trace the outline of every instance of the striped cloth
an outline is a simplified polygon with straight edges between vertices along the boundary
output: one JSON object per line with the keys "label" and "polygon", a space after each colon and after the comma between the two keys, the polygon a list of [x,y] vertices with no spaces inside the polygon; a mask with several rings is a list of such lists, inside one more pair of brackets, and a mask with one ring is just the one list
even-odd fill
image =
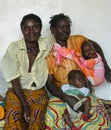
{"label": "striped cloth", "polygon": [[[82,120],[81,115],[80,117],[76,117],[76,118],[71,117],[71,119],[74,124],[78,129],[79,130],[110,130],[111,128],[110,129],[111,124],[111,120],[105,109],[104,105],[101,100],[99,100],[94,94],[90,96],[91,98],[91,105],[90,114],[92,114],[92,117],[86,122]],[[71,129],[67,126],[62,117],[62,113],[63,114],[66,107],[65,103],[64,103],[59,99],[55,97],[52,97],[49,102],[49,106],[48,104],[45,120],[46,126],[46,130],[69,130]]]}

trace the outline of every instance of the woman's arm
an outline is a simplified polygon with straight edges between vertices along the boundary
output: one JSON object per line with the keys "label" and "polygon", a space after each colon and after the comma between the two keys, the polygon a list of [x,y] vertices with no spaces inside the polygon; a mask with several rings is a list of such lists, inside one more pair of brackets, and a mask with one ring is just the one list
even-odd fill
{"label": "woman's arm", "polygon": [[15,79],[11,81],[13,89],[17,97],[21,103],[23,110],[23,115],[26,122],[29,123],[30,119],[29,121],[30,117],[29,119],[30,115],[29,108],[23,93],[20,82],[19,78],[18,78],[16,79]]}
{"label": "woman's arm", "polygon": [[55,83],[55,80],[53,75],[51,73],[48,77],[48,79],[46,85],[46,86],[48,90],[52,95],[57,97],[61,99],[62,101],[67,102],[72,109],[73,109],[73,107],[77,102],[78,100],[72,96],[67,95],[64,93],[63,93],[61,89],[59,89]]}
{"label": "woman's arm", "polygon": [[102,48],[95,42],[89,39],[89,40],[93,45],[96,51],[102,58],[103,64],[104,62],[105,72],[105,77],[106,81],[111,83],[111,70],[109,66],[108,65],[103,52]]}

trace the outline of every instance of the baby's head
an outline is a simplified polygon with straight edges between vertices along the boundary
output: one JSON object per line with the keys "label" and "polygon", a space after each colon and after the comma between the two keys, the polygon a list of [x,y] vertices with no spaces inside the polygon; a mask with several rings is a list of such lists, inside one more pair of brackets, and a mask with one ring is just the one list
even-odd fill
{"label": "baby's head", "polygon": [[87,60],[87,59],[96,58],[97,58],[97,55],[94,47],[91,43],[90,41],[84,41],[82,45],[81,44],[81,49],[83,57]]}
{"label": "baby's head", "polygon": [[69,72],[68,77],[69,84],[70,84],[76,87],[80,88],[85,87],[86,83],[85,77],[86,78],[85,76],[81,71],[77,70],[73,70]]}

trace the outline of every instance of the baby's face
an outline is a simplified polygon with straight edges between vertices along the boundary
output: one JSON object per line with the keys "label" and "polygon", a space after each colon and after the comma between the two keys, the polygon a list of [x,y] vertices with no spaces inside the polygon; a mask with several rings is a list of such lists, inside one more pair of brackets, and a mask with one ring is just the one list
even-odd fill
{"label": "baby's face", "polygon": [[76,74],[72,79],[70,82],[71,84],[79,88],[81,88],[85,86],[85,80],[83,76],[84,75]]}
{"label": "baby's face", "polygon": [[87,59],[94,58],[98,57],[97,56],[96,52],[93,46],[94,45],[89,44],[85,44],[82,50],[82,52],[83,56]]}

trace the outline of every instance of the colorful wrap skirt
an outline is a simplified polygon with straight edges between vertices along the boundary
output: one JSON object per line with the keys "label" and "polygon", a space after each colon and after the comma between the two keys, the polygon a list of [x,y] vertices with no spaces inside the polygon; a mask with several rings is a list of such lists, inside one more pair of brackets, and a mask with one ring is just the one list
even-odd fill
{"label": "colorful wrap skirt", "polygon": [[23,90],[23,92],[25,96],[26,102],[28,103],[30,110],[30,122],[29,124],[24,121],[22,107],[20,102],[17,97],[14,93],[13,89],[9,89],[6,94],[5,107],[6,112],[5,121],[4,129],[7,130],[43,130],[45,129],[45,125],[44,120],[46,109],[48,101],[47,93],[46,92],[44,88],[37,90]]}
{"label": "colorful wrap skirt", "polygon": [[[77,128],[77,130],[111,130],[111,120],[104,106],[103,102],[94,95],[89,96],[91,97],[91,104],[90,113],[92,116],[88,121],[84,121],[81,117],[81,116],[75,118],[71,117],[70,117],[73,123]],[[49,100],[49,102],[46,113],[45,120],[46,126],[46,130],[70,130],[70,129],[64,121],[62,117],[63,114],[66,107],[66,104],[62,102],[59,98],[53,97]]]}

